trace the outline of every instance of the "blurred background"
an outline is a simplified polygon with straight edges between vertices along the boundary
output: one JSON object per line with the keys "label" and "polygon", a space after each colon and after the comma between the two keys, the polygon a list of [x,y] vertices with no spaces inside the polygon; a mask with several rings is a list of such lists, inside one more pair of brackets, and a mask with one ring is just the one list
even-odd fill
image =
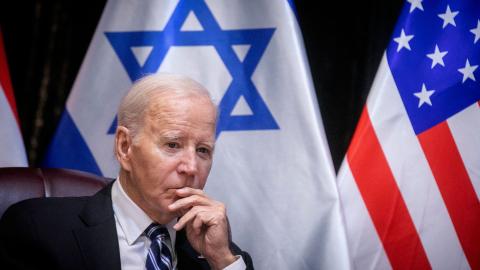
{"label": "blurred background", "polygon": [[[2,32],[24,140],[30,166],[39,166],[56,128],[71,89],[105,5],[105,0],[88,0],[80,1],[58,0],[25,0],[21,1],[0,1],[0,27]],[[331,1],[304,1],[296,0],[295,4],[316,91],[318,102],[335,168],[338,170],[349,143],[378,67],[403,3],[401,0]]]}

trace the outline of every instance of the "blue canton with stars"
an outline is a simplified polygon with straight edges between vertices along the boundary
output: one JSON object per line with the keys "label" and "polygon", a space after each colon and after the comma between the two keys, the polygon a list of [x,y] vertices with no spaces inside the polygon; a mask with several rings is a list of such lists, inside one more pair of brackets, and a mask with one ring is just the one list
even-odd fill
{"label": "blue canton with stars", "polygon": [[415,132],[419,134],[443,121],[462,110],[480,100],[480,46],[480,0],[459,0],[455,1],[445,0],[407,0],[386,53],[389,65],[396,84]]}
{"label": "blue canton with stars", "polygon": [[[222,131],[259,130],[280,129],[254,84],[251,77],[265,50],[275,30],[274,28],[231,30],[222,30],[205,2],[200,0],[182,0],[178,4],[163,31],[106,32],[105,34],[132,81],[139,79],[144,75],[154,73],[158,70],[171,46],[213,46],[219,55],[233,79],[220,102],[219,107],[220,114],[216,134],[217,138]],[[137,46],[153,46],[152,50],[143,66],[139,65],[131,49]],[[203,31],[179,31],[190,13],[194,13],[202,27]],[[253,113],[249,115],[230,115],[238,101],[243,96]],[[250,45],[250,48],[243,61],[238,58],[233,49],[232,45]],[[116,117],[107,133],[114,133],[116,126]]]}

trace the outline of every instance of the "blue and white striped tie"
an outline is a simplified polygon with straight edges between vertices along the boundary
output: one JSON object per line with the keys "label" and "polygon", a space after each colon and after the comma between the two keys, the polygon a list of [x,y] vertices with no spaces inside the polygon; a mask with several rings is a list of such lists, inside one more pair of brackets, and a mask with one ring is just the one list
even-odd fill
{"label": "blue and white striped tie", "polygon": [[173,270],[172,259],[172,253],[170,249],[171,245],[170,239],[168,231],[165,227],[160,225],[156,223],[152,223],[145,231],[146,236],[151,240],[151,244],[148,253],[146,263],[146,270]]}

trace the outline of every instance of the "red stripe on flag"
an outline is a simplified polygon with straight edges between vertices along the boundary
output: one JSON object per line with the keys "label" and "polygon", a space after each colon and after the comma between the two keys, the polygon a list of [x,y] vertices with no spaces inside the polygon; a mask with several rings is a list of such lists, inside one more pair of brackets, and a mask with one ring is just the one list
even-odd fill
{"label": "red stripe on flag", "polygon": [[0,31],[0,83],[4,91],[6,97],[10,105],[12,111],[17,121],[17,125],[19,123],[16,105],[11,82],[8,67],[7,60],[4,48],[3,38],[1,30]]}
{"label": "red stripe on flag", "polygon": [[363,111],[358,125],[350,146],[347,153],[347,158],[353,175],[370,215],[391,264],[394,269],[431,269],[431,267],[413,222],[410,216],[406,205],[395,180],[374,130],[366,106]]}
{"label": "red stripe on flag", "polygon": [[418,137],[436,181],[463,249],[471,268],[474,269],[480,269],[480,203],[477,197],[459,152],[457,148],[452,134],[446,122],[443,122],[419,135]]}

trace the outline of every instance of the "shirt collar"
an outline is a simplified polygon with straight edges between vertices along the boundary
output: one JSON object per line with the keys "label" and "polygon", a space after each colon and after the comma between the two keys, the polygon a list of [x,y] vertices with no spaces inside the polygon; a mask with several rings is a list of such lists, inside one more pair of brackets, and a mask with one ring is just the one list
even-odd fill
{"label": "shirt collar", "polygon": [[[112,204],[115,216],[126,237],[128,245],[134,244],[143,233],[148,226],[154,221],[134,202],[131,199],[124,190],[118,178],[118,176],[112,187]],[[176,231],[173,229],[173,225],[177,223],[175,218],[172,221],[165,225],[169,233],[172,245],[175,246]]]}

